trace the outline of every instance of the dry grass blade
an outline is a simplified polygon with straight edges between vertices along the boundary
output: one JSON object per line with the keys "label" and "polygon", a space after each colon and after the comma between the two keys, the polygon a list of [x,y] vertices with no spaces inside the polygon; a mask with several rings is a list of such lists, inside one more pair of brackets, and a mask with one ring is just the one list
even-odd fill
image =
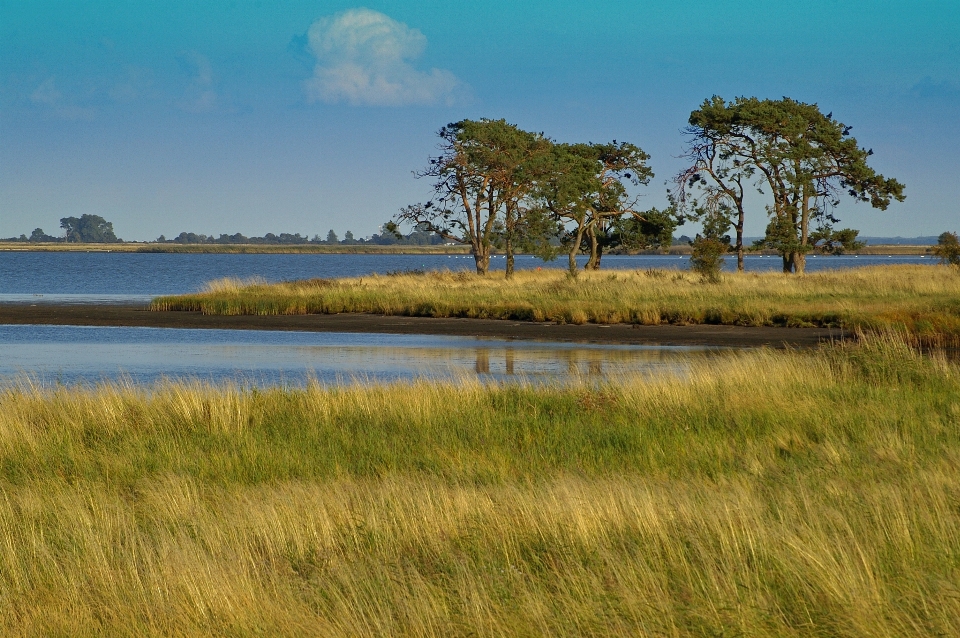
{"label": "dry grass blade", "polygon": [[527,386],[433,383],[261,390],[168,383],[146,389],[132,385],[45,389],[28,383],[0,388],[0,631],[5,635],[312,635],[345,636],[551,635],[935,636],[960,634],[960,426],[960,370],[943,356],[923,356],[892,334],[813,352],[755,351],[702,361],[683,377],[618,379],[602,385]]}
{"label": "dry grass blade", "polygon": [[240,285],[224,284],[199,294],[155,299],[153,310],[200,310],[209,314],[302,314],[351,312],[439,317],[466,317],[567,323],[716,324],[751,326],[815,326],[867,331],[898,329],[907,333],[915,343],[933,347],[960,347],[960,271],[954,268],[919,266],[879,266],[867,268],[818,272],[801,277],[771,273],[725,274],[719,283],[707,285],[679,271],[656,270],[631,272],[587,272],[573,280],[559,270],[519,271],[512,280],[448,272],[407,273],[336,280],[321,288],[309,282]]}

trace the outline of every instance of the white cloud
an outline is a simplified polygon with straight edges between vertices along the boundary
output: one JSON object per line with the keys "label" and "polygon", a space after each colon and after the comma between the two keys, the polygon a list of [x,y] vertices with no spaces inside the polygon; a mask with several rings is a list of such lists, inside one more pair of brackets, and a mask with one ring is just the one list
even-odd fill
{"label": "white cloud", "polygon": [[131,65],[126,67],[125,72],[125,77],[107,90],[107,95],[115,102],[125,103],[134,101],[140,97],[150,86],[152,82],[152,75],[149,69],[145,68],[137,67]]}
{"label": "white cloud", "polygon": [[464,87],[450,71],[435,68],[428,71],[420,71],[410,63],[423,53],[428,41],[421,32],[378,12],[358,7],[319,19],[310,28],[307,35],[310,48],[317,60],[313,76],[302,84],[309,101],[344,102],[355,105],[397,106],[417,104],[453,103]]}
{"label": "white cloud", "polygon": [[30,100],[35,104],[46,109],[60,119],[69,120],[92,120],[97,112],[91,108],[82,107],[64,100],[62,92],[57,88],[55,78],[51,76],[42,82],[30,95]]}
{"label": "white cloud", "polygon": [[191,76],[191,81],[182,99],[176,104],[183,110],[194,113],[203,113],[212,111],[218,108],[220,100],[218,95],[214,88],[213,66],[207,57],[194,51],[189,51],[178,58],[183,71]]}
{"label": "white cloud", "polygon": [[43,104],[50,106],[55,105],[61,99],[62,95],[60,91],[56,88],[55,77],[50,77],[40,84],[31,95],[30,98],[34,103]]}

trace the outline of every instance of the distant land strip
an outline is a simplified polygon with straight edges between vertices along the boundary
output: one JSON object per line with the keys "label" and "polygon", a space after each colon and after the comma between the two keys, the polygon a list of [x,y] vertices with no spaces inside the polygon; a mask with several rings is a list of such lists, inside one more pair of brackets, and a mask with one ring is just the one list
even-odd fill
{"label": "distant land strip", "polygon": [[311,244],[185,244],[124,242],[114,243],[47,243],[0,242],[0,251],[17,252],[90,252],[160,253],[260,254],[469,254],[469,246],[419,245],[333,245]]}
{"label": "distant land strip", "polygon": [[[465,245],[371,245],[275,244],[183,244],[124,242],[120,243],[46,243],[0,242],[0,252],[108,252],[141,253],[226,254],[446,254],[464,255],[470,253],[470,247]],[[850,251],[844,254],[875,255],[932,255],[932,246],[897,244],[888,245],[872,244],[859,250]],[[689,245],[675,245],[667,249],[643,251],[634,254],[653,254],[684,255],[692,252]],[[775,250],[752,251],[747,254],[776,255]]]}

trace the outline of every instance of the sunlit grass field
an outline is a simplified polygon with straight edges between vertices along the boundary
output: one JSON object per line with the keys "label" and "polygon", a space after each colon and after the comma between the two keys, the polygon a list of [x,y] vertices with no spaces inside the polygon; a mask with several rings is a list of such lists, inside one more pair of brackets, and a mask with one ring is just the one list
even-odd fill
{"label": "sunlit grass field", "polygon": [[653,380],[634,378],[553,386],[495,385],[461,382],[260,390],[175,383],[152,387],[40,388],[21,382],[0,391],[0,635],[635,636],[960,636],[960,367],[940,355],[921,355],[893,337],[813,351],[755,351],[695,362],[690,372]]}
{"label": "sunlit grass field", "polygon": [[960,344],[960,270],[946,267],[896,265],[818,272],[799,277],[777,273],[724,274],[719,284],[707,284],[687,271],[659,270],[587,272],[574,279],[559,270],[519,271],[510,282],[498,276],[481,277],[470,273],[434,272],[372,276],[331,280],[322,279],[274,284],[225,280],[211,283],[203,293],[155,299],[153,310],[198,310],[208,314],[240,315],[297,314],[352,312],[440,317],[467,317],[571,323],[704,324],[841,327],[853,331],[902,330],[923,344]]}

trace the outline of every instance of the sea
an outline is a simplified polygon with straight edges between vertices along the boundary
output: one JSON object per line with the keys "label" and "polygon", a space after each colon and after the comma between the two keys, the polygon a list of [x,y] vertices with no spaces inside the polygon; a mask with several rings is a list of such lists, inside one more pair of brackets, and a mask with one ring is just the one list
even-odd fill
{"label": "sea", "polygon": [[[154,328],[0,325],[0,385],[27,383],[38,387],[108,383],[152,384],[179,381],[256,386],[301,386],[308,383],[336,384],[377,383],[423,379],[475,379],[487,382],[547,382],[577,378],[607,379],[622,375],[682,374],[694,357],[713,356],[718,349],[589,344],[424,335],[359,334]],[[0,304],[148,304],[154,296],[195,292],[210,281],[228,277],[243,280],[256,278],[271,282],[312,278],[361,277],[369,274],[427,270],[471,271],[475,264],[469,255],[269,254],[208,254],[69,252],[0,252]],[[935,260],[925,256],[875,255],[867,256],[808,256],[807,268],[809,272],[882,264],[935,264]],[[612,270],[689,269],[689,257],[660,255],[617,256],[604,256],[601,267]],[[780,257],[748,255],[744,264],[749,272],[780,270]],[[517,256],[516,268],[564,267],[565,260],[547,264],[533,256]],[[503,270],[503,258],[493,258],[492,270]],[[725,269],[735,268],[735,261],[728,258]]]}

